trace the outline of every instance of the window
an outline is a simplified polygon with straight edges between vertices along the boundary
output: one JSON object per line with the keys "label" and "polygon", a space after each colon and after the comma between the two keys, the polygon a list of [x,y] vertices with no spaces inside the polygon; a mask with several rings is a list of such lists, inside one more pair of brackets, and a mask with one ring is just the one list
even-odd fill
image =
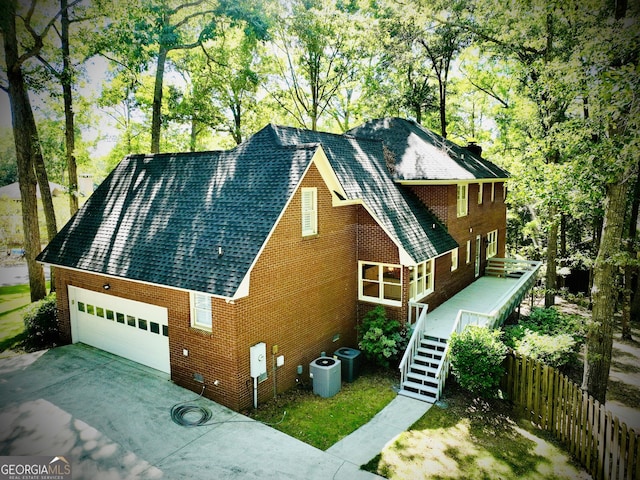
{"label": "window", "polygon": [[366,300],[392,305],[400,305],[402,298],[402,281],[401,276],[402,268],[398,265],[371,263],[360,262],[359,277],[359,299]]}
{"label": "window", "polygon": [[458,266],[459,250],[460,249],[456,248],[455,249],[451,251],[451,271],[453,271],[457,270]]}
{"label": "window", "polygon": [[211,330],[212,326],[212,315],[211,298],[209,295],[198,293],[193,293],[191,297],[191,310],[192,326],[204,329]]}
{"label": "window", "polygon": [[424,297],[433,291],[434,280],[433,277],[433,259],[432,259],[417,265],[410,270],[410,299],[416,301]]}
{"label": "window", "polygon": [[466,264],[470,264],[471,262],[471,240],[467,240],[466,245]]}
{"label": "window", "polygon": [[317,235],[317,188],[302,188],[301,192],[302,198],[302,235],[306,236]]}
{"label": "window", "polygon": [[468,184],[464,184],[462,185],[457,185],[457,217],[462,217],[467,215],[468,211]]}
{"label": "window", "polygon": [[486,258],[488,259],[497,255],[498,239],[498,229],[488,233],[487,238],[487,243]]}
{"label": "window", "polygon": [[483,185],[481,182],[478,187],[478,204],[482,204],[483,202]]}

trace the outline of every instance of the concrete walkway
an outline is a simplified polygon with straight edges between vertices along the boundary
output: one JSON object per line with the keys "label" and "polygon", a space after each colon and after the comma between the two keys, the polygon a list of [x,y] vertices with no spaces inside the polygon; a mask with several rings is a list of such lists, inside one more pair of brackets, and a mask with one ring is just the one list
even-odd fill
{"label": "concrete walkway", "polygon": [[358,467],[368,462],[382,451],[386,445],[392,441],[401,433],[405,431],[428,411],[432,404],[398,395],[369,422],[332,446],[326,452],[346,461]]}
{"label": "concrete walkway", "polygon": [[[139,479],[206,480],[213,478],[225,480],[269,479],[314,480],[372,480],[380,477],[358,468],[380,453],[384,446],[409,427],[429,409],[430,404],[399,396],[368,423],[327,450],[323,451],[204,398],[194,399],[194,393],[181,388],[169,381],[168,375],[82,344],[75,344],[0,360],[0,456],[64,456],[72,463],[74,479],[101,480]],[[187,428],[172,423],[169,414],[171,405],[184,401],[196,402],[211,410],[213,421],[205,427]]]}

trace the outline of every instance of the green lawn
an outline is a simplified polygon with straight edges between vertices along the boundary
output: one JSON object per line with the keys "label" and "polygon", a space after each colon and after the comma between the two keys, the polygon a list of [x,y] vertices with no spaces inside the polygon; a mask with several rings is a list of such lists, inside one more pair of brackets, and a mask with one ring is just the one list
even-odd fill
{"label": "green lawn", "polygon": [[[361,376],[352,383],[343,383],[341,391],[331,398],[323,398],[303,389],[296,389],[286,392],[255,410],[246,413],[251,417],[266,423],[274,424],[275,428],[317,448],[325,450],[341,439],[367,422],[397,395],[392,389],[393,384],[397,382],[393,372],[366,369]],[[282,418],[285,411],[286,415]]]}
{"label": "green lawn", "polygon": [[0,353],[13,347],[23,339],[24,326],[23,319],[24,312],[30,303],[30,290],[28,285],[20,285],[16,286],[6,286],[0,287]]}
{"label": "green lawn", "polygon": [[490,478],[499,478],[503,480],[529,479],[546,480],[571,478],[577,480],[590,478],[553,439],[525,422],[519,421],[507,403],[500,401],[487,402],[475,399],[460,389],[451,381],[447,387],[445,399],[441,404],[435,405],[407,431],[403,433],[379,455],[366,465],[366,469],[390,479],[447,479],[482,480]]}

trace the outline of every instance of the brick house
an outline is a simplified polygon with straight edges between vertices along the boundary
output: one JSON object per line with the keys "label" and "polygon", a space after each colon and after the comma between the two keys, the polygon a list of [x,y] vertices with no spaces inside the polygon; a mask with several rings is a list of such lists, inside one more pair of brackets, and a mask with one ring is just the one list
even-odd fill
{"label": "brick house", "polygon": [[250,362],[250,347],[263,342],[266,346],[266,375],[261,375],[256,396],[261,402],[307,378],[309,363],[323,351],[330,353],[343,346],[357,346],[356,323],[373,306],[384,304],[388,315],[406,322],[410,300],[428,303],[431,310],[476,279],[491,256],[504,256],[506,228],[505,183],[508,173],[482,158],[477,148],[462,148],[405,119],[390,118],[369,122],[342,136],[269,125],[234,149],[226,151],[128,156],[119,164],[77,214],[37,258],[40,262],[55,265],[60,327],[68,342],[84,342],[168,373],[173,381],[208,397],[237,411],[251,406],[254,388]]}

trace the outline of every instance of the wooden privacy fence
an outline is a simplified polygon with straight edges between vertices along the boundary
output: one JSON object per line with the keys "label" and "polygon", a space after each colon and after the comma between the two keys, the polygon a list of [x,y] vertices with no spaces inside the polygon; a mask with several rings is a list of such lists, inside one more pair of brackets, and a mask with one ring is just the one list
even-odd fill
{"label": "wooden privacy fence", "polygon": [[541,428],[550,432],[568,448],[595,480],[640,480],[640,435],[620,421],[577,385],[555,369],[535,360],[512,353],[504,360],[506,372],[502,382],[502,388],[507,398],[514,402],[523,415]]}

